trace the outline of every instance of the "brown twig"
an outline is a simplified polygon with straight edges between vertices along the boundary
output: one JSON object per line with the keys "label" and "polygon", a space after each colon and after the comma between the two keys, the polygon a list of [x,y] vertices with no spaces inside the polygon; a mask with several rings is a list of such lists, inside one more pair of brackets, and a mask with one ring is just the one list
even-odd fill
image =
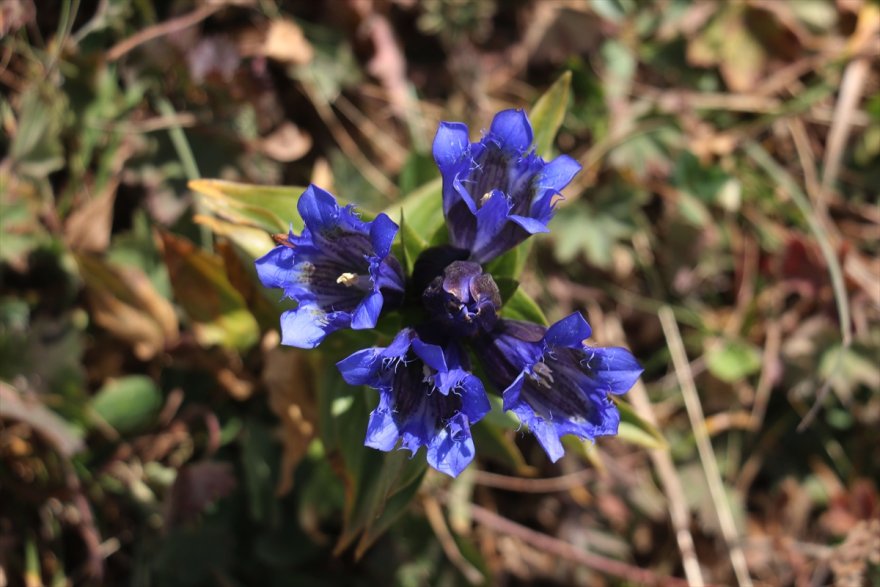
{"label": "brown twig", "polygon": [[223,7],[221,3],[215,4],[206,4],[189,13],[146,28],[116,44],[108,51],[106,56],[108,61],[112,63],[137,47],[149,41],[193,26],[204,20]]}
{"label": "brown twig", "polygon": [[422,502],[426,516],[446,556],[456,567],[470,584],[477,585],[484,582],[483,574],[464,557],[458,547],[447,525],[441,508],[437,500],[432,495],[425,495]]}
{"label": "brown twig", "polygon": [[595,476],[595,471],[591,469],[586,469],[569,474],[547,478],[534,478],[516,477],[498,474],[485,471],[474,471],[474,484],[521,493],[550,493],[567,491],[578,487],[582,487],[585,482]]}
{"label": "brown twig", "polygon": [[686,352],[674,314],[669,306],[664,306],[657,312],[665,336],[679,381],[702,465],[724,538],[728,548],[730,560],[739,585],[748,587],[752,585],[745,556],[739,541],[738,531],[724,489],[719,468],[712,446],[701,404],[692,374],[688,370],[688,361]]}
{"label": "brown twig", "polygon": [[[519,524],[480,506],[471,503],[471,515],[475,521],[500,533],[514,537],[527,543],[541,551],[576,563],[605,574],[623,579],[634,584],[668,587],[683,587],[688,585],[687,581],[676,577],[662,576],[650,571],[623,562],[585,551],[569,543]],[[446,502],[445,494],[439,494],[440,500]]]}

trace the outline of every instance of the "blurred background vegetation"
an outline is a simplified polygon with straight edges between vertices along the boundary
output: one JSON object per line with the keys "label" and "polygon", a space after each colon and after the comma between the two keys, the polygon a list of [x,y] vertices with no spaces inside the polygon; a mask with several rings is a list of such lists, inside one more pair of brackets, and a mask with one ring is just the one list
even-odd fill
{"label": "blurred background vegetation", "polygon": [[[0,6],[0,464],[0,586],[77,585],[624,585],[651,584],[880,585],[880,367],[880,4],[871,0],[656,0],[217,0],[4,0]],[[293,218],[300,188],[256,189],[216,182],[186,183],[203,177],[264,185],[319,185],[369,210],[393,209],[405,198],[437,194],[430,144],[439,120],[460,120],[484,129],[499,108],[531,106],[547,89],[566,83],[564,115],[554,149],[579,159],[585,170],[566,191],[550,235],[537,238],[520,284],[552,321],[579,309],[594,328],[594,344],[629,346],[647,370],[622,407],[638,425],[592,446],[570,443],[567,457],[551,465],[528,434],[487,426],[477,438],[478,461],[455,481],[419,471],[395,494],[379,482],[365,509],[347,456],[326,442],[328,428],[362,443],[363,429],[333,420],[346,406],[321,400],[331,362],[277,344],[278,294],[258,288],[250,263]]]}

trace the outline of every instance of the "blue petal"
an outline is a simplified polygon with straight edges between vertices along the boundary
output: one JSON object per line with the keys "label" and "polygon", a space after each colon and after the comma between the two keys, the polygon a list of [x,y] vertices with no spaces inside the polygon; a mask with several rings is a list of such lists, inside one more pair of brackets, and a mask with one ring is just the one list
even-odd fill
{"label": "blue petal", "polygon": [[545,233],[549,232],[549,229],[544,221],[537,218],[526,217],[518,215],[512,215],[508,217],[513,222],[522,227],[526,232],[530,234]]}
{"label": "blue petal", "polygon": [[514,153],[519,155],[526,151],[531,145],[533,140],[532,128],[524,111],[520,109],[511,109],[502,111],[496,114],[490,127],[490,136],[499,141],[499,145],[505,153]]}
{"label": "blue petal", "polygon": [[518,414],[525,422],[542,447],[545,451],[552,462],[558,461],[564,454],[564,448],[560,439],[559,433],[552,423],[537,417],[527,418],[523,418],[523,414]]}
{"label": "blue petal", "polygon": [[604,391],[616,394],[626,393],[635,383],[643,371],[641,366],[635,358],[628,350],[618,347],[610,347],[608,348],[592,348],[586,349],[589,359],[589,366],[595,373],[596,378],[604,385]]}
{"label": "blue petal", "polygon": [[282,344],[307,349],[314,348],[331,332],[337,329],[328,315],[317,306],[305,305],[293,310],[285,311],[281,316]]}
{"label": "blue petal", "polygon": [[337,367],[343,378],[349,385],[376,385],[376,380],[377,372],[382,356],[381,349],[373,347],[356,352],[336,363]]}
{"label": "blue petal", "polygon": [[566,155],[560,155],[553,160],[546,164],[538,174],[536,180],[537,187],[541,190],[548,190],[561,191],[574,177],[581,169],[581,165],[574,159]]}
{"label": "blue petal", "polygon": [[298,201],[297,208],[306,226],[313,232],[317,232],[336,227],[339,221],[340,209],[333,195],[313,185],[309,185]]}
{"label": "blue petal", "polygon": [[352,313],[351,322],[351,328],[356,330],[365,329],[370,329],[375,327],[380,313],[383,306],[383,295],[377,291],[369,294],[361,301]]}
{"label": "blue petal", "polygon": [[462,380],[460,384],[461,412],[467,416],[470,422],[476,423],[491,410],[491,405],[483,385],[479,378],[468,373]]}
{"label": "blue petal", "polygon": [[461,160],[467,155],[470,146],[468,129],[466,125],[462,123],[452,122],[441,122],[433,142],[433,156],[436,163],[441,171]]}
{"label": "blue petal", "polygon": [[393,449],[396,444],[399,437],[399,431],[397,426],[391,413],[386,410],[381,408],[376,408],[370,415],[364,444],[369,447],[385,451],[389,451]]}
{"label": "blue petal", "polygon": [[295,260],[295,254],[293,248],[285,246],[277,246],[266,254],[255,261],[255,265],[258,276],[264,286],[270,288],[284,288],[296,280],[299,272],[294,268]]}
{"label": "blue petal", "polygon": [[571,348],[582,348],[584,340],[590,337],[591,333],[590,326],[580,313],[576,312],[550,326],[545,334],[544,341],[550,348],[557,346]]}
{"label": "blue petal", "polygon": [[470,430],[470,425],[466,416],[459,413],[448,420],[445,426],[435,433],[428,446],[427,453],[427,460],[430,465],[437,470],[453,477],[457,477],[473,460],[475,455],[474,445]]}
{"label": "blue petal", "polygon": [[391,220],[386,214],[380,213],[370,224],[370,240],[376,256],[380,258],[384,258],[390,253],[391,247],[398,230],[398,225]]}
{"label": "blue petal", "polygon": [[422,342],[420,339],[417,338],[412,341],[412,347],[417,356],[423,360],[423,362],[436,371],[441,372],[447,372],[448,370],[443,350],[440,346]]}

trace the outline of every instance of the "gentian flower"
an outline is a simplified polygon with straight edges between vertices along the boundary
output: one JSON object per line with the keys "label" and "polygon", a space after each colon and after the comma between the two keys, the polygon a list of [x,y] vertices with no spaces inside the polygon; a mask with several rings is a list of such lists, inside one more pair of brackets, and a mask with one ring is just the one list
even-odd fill
{"label": "gentian flower", "polygon": [[443,274],[435,278],[421,294],[432,323],[445,332],[460,337],[473,336],[480,330],[492,330],[497,320],[497,314],[501,307],[501,300],[498,288],[491,276],[483,272],[479,264],[467,261],[453,261],[444,270]]}
{"label": "gentian flower", "polygon": [[442,122],[434,141],[433,154],[443,179],[443,209],[449,233],[449,243],[423,250],[414,261],[412,274],[404,276],[400,262],[389,252],[399,227],[382,213],[369,223],[360,220],[349,205],[341,209],[332,195],[311,185],[301,197],[297,206],[306,226],[299,237],[291,231],[276,248],[255,262],[259,276],[265,286],[280,288],[299,305],[281,316],[282,343],[305,348],[315,348],[327,334],[341,328],[366,329],[375,327],[381,312],[400,306],[404,325],[388,346],[363,349],[336,363],[341,375],[350,385],[366,385],[379,391],[379,402],[368,419],[364,445],[383,451],[406,448],[414,455],[424,446],[430,466],[454,478],[476,458],[471,428],[492,409],[482,381],[472,373],[469,356],[477,357],[488,380],[502,396],[504,409],[516,413],[554,462],[564,454],[560,438],[568,433],[589,440],[616,433],[621,416],[608,395],[625,393],[643,371],[632,355],[623,348],[594,348],[584,345],[591,329],[583,317],[575,313],[549,327],[501,318],[502,298],[494,278],[482,267],[537,232],[546,232],[558,194],[581,168],[572,158],[562,155],[547,163],[534,152],[532,128],[520,109],[498,112],[482,139],[471,144],[465,124]]}
{"label": "gentian flower", "polygon": [[398,227],[386,214],[380,214],[370,222],[364,222],[356,216],[351,205],[341,208],[331,194],[315,186],[309,186],[299,199],[297,208],[305,224],[302,234],[298,236],[291,231],[285,240],[256,262],[257,273],[264,286],[283,289],[286,296],[299,302],[297,308],[283,313],[281,317],[282,344],[304,348],[314,348],[330,333],[342,328],[367,329],[374,327],[386,301],[397,301],[403,296],[404,278],[400,264],[390,252]]}
{"label": "gentian flower", "polygon": [[467,370],[464,352],[453,342],[444,348],[423,342],[412,328],[401,331],[388,347],[363,349],[336,364],[345,381],[353,385],[368,385],[380,391],[380,405],[370,414],[365,445],[384,451],[391,451],[399,442],[414,455],[422,445],[427,447],[427,461],[435,469],[455,477],[473,460],[476,452],[469,427],[490,411],[490,405],[481,381]]}
{"label": "gentian flower", "polygon": [[622,348],[594,348],[586,346],[583,341],[590,336],[591,330],[585,319],[575,312],[546,329],[534,324],[505,320],[500,321],[494,332],[483,335],[474,349],[486,368],[488,376],[499,389],[503,389],[503,408],[513,412],[528,426],[552,461],[558,460],[564,452],[560,439],[564,434],[572,434],[582,439],[594,440],[598,436],[616,434],[620,419],[618,410],[607,394],[622,394],[629,390],[643,371],[629,351]]}
{"label": "gentian flower", "polygon": [[555,198],[582,167],[570,157],[562,155],[547,163],[532,150],[533,134],[528,118],[522,110],[503,110],[495,116],[489,129],[480,141],[471,144],[467,126],[456,122],[441,122],[433,143],[433,155],[441,173],[443,184],[443,207],[448,226],[451,246],[470,251],[470,260],[480,263],[486,263],[525,240],[532,234],[548,231],[547,225],[554,212]]}

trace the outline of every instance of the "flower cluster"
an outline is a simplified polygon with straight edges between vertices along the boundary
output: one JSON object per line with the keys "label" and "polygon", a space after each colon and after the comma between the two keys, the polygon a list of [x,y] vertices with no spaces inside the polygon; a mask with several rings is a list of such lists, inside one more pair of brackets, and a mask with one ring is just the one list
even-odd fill
{"label": "flower cluster", "polygon": [[312,349],[334,330],[374,328],[381,314],[409,305],[407,316],[422,316],[397,334],[389,346],[363,349],[336,364],[347,383],[377,388],[381,399],[369,419],[365,445],[388,452],[399,445],[414,453],[425,445],[428,463],[437,470],[456,477],[476,456],[470,427],[491,411],[486,386],[472,371],[472,359],[479,360],[491,391],[502,394],[503,408],[512,412],[530,429],[553,462],[564,454],[560,438],[569,433],[585,440],[617,433],[619,413],[608,395],[626,393],[643,371],[632,355],[624,348],[595,348],[583,343],[592,334],[586,320],[577,312],[548,327],[501,317],[502,298],[494,279],[482,267],[537,232],[547,232],[557,196],[581,168],[565,154],[547,162],[534,153],[532,127],[522,110],[500,111],[480,141],[471,143],[466,125],[442,122],[433,143],[433,154],[443,180],[443,209],[449,233],[449,244],[426,249],[416,261],[411,275],[406,276],[390,249],[399,227],[383,213],[367,223],[355,216],[350,206],[340,209],[332,195],[311,185],[297,204],[306,227],[299,237],[292,232],[274,249],[255,263],[264,286],[281,288],[299,306],[281,316],[282,343]]}

